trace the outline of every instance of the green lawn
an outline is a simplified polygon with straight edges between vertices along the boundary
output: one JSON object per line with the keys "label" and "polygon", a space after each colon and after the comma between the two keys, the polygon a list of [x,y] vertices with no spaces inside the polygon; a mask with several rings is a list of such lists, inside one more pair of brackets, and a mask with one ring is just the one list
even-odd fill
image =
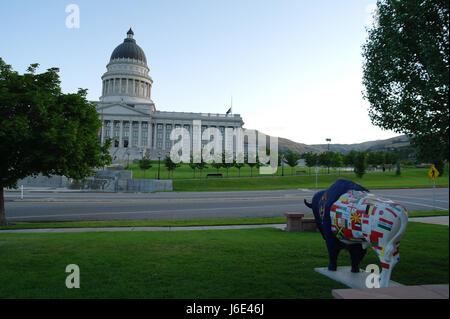
{"label": "green lawn", "polygon": [[[266,217],[264,218],[234,218],[212,219],[169,220],[136,220],[114,221],[91,221],[69,222],[19,222],[11,223],[7,226],[0,226],[0,230],[13,229],[37,229],[60,228],[89,228],[112,227],[172,227],[195,226],[206,226],[229,225],[246,225],[269,224],[279,224],[286,223],[286,217]],[[412,217],[448,216],[448,211],[421,211],[417,212],[409,212],[407,216]]]}
{"label": "green lawn", "polygon": [[[167,232],[118,232],[21,234],[0,234],[0,298],[332,298],[331,289],[346,287],[313,271],[314,267],[326,266],[328,262],[325,244],[319,233],[289,233],[276,229],[265,228],[246,230],[187,231]],[[448,227],[410,222],[400,247],[401,260],[394,269],[392,279],[406,285],[448,283],[449,239]],[[65,269],[68,264],[77,264],[80,268],[80,289],[66,289],[65,284],[66,275]],[[375,253],[370,248],[362,266],[372,263],[378,263]],[[339,265],[349,265],[349,254],[343,251],[339,261]]]}
{"label": "green lawn", "polygon": [[[173,191],[218,191],[251,190],[271,190],[301,188],[315,188],[315,176],[304,175],[306,176],[274,176],[246,178],[234,178],[190,180],[173,179]],[[342,175],[337,174],[323,175],[318,175],[318,188],[328,188],[336,179],[343,178],[352,180],[370,189],[383,188],[418,187],[430,187],[432,185],[427,175],[428,169],[404,169],[399,177],[392,171],[368,173],[360,179],[353,173]],[[438,178],[436,185],[447,187],[449,186],[448,173],[443,176]]]}

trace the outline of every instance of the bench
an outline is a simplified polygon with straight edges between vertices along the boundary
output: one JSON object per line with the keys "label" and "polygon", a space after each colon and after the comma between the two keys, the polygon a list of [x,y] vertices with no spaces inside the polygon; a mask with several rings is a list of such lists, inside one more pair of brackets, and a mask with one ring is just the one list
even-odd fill
{"label": "bench", "polygon": [[286,226],[285,230],[291,232],[301,232],[310,231],[314,232],[318,230],[317,229],[316,224],[314,218],[303,218],[305,214],[294,212],[287,212],[286,214],[285,212],[286,220]]}
{"label": "bench", "polygon": [[222,177],[224,176],[220,173],[216,173],[218,174],[207,174],[206,178],[207,176],[207,178],[210,177]]}
{"label": "bench", "polygon": [[301,171],[296,171],[296,174],[302,173],[300,174],[306,174],[306,171],[304,170],[299,170]]}

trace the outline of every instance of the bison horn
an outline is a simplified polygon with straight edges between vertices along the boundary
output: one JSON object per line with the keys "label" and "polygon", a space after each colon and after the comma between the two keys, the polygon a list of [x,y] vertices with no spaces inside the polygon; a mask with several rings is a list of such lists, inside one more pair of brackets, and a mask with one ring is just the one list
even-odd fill
{"label": "bison horn", "polygon": [[312,204],[307,202],[306,198],[305,200],[304,198],[304,202],[307,207],[312,208]]}

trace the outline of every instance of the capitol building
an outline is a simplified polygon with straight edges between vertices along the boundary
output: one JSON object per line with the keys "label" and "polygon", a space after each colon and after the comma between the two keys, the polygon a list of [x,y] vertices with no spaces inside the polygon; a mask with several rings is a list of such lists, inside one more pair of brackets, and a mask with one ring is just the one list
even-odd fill
{"label": "capitol building", "polygon": [[226,128],[242,128],[244,122],[239,114],[221,114],[159,111],[152,99],[152,90],[153,80],[149,74],[150,70],[145,53],[137,44],[131,27],[124,41],[115,48],[106,67],[107,71],[102,75],[102,95],[97,103],[97,111],[102,122],[101,135],[102,144],[108,139],[112,139],[112,145],[110,151],[114,163],[126,163],[146,156],[152,159],[163,158],[169,153],[174,141],[169,140],[172,129],[182,127],[191,133],[193,128],[193,121],[200,120],[202,131],[209,127],[216,127],[223,133]]}

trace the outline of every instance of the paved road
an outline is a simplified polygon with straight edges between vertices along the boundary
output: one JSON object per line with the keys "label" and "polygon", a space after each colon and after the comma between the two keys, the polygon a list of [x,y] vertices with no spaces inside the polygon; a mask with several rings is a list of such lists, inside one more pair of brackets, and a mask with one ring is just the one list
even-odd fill
{"label": "paved road", "polygon": [[[226,192],[185,192],[179,193],[173,192],[148,194],[110,193],[49,192],[26,192],[24,200],[20,200],[20,192],[6,192],[6,214],[9,221],[69,221],[92,220],[145,220],[168,219],[233,218],[244,217],[278,217],[289,211],[301,212],[308,216],[313,214],[303,203],[303,199],[310,199],[315,191],[302,189],[294,190],[260,191]],[[435,196],[433,201],[432,189],[410,189],[374,190],[373,193],[393,200],[405,206],[409,211],[432,210],[434,205],[436,210],[449,210],[449,193],[448,188],[435,189]]]}

